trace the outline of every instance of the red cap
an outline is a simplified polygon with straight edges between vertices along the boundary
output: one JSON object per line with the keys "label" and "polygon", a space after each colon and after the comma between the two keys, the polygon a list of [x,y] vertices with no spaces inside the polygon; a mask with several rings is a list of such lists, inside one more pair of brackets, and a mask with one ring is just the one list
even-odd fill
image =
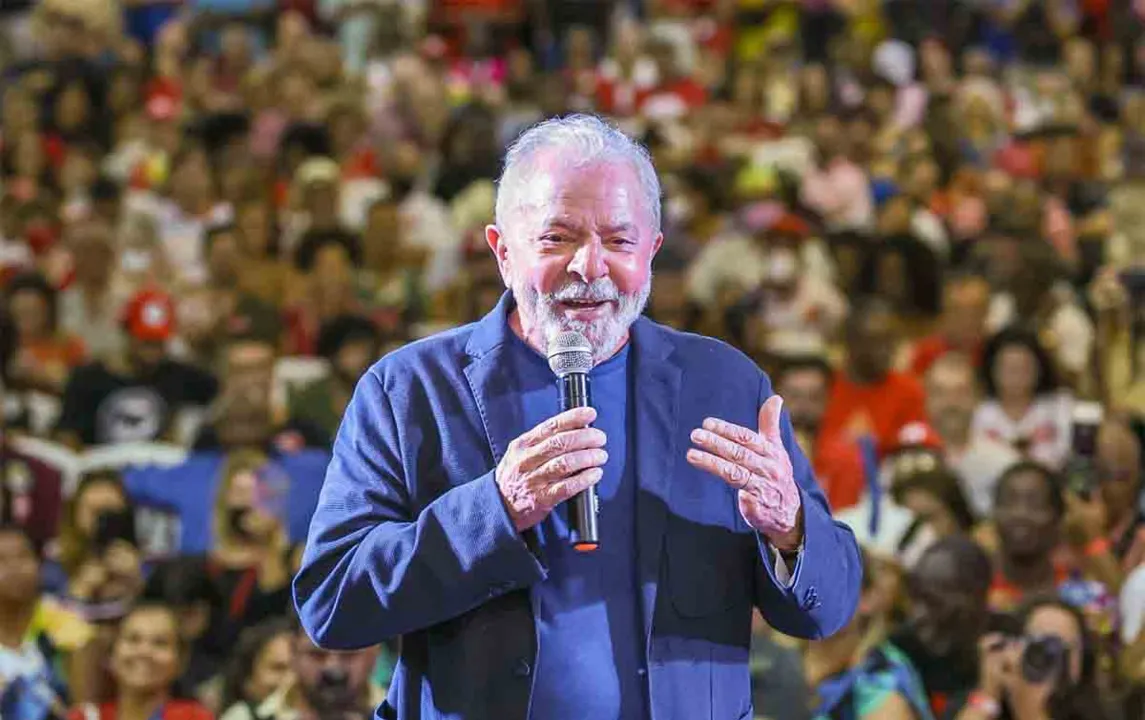
{"label": "red cap", "polygon": [[905,425],[900,429],[896,438],[895,450],[900,450],[908,448],[923,448],[941,452],[943,445],[941,438],[929,424],[924,422],[913,422]]}
{"label": "red cap", "polygon": [[810,229],[808,223],[797,215],[787,212],[782,215],[770,228],[771,233],[794,238],[806,238],[810,233]]}
{"label": "red cap", "polygon": [[174,332],[175,324],[174,306],[170,296],[156,290],[145,290],[136,294],[127,304],[124,311],[124,325],[130,336],[138,340],[152,342],[163,342],[169,339]]}
{"label": "red cap", "polygon": [[176,118],[181,110],[182,94],[181,88],[175,82],[159,80],[153,83],[146,93],[145,107],[148,116],[151,120],[163,122]]}

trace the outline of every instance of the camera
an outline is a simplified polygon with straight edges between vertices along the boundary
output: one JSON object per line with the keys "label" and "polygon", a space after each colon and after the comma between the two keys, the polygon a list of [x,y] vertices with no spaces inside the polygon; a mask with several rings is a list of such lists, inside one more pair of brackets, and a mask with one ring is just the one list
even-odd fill
{"label": "camera", "polygon": [[1068,653],[1068,648],[1062,639],[1053,635],[1030,637],[1022,653],[1020,665],[1023,678],[1030,684],[1040,684],[1059,676],[1065,666]]}

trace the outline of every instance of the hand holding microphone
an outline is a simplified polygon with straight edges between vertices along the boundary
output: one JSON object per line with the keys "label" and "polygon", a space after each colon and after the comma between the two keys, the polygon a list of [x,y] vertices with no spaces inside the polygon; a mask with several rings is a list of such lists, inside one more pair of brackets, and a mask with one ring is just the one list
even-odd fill
{"label": "hand holding microphone", "polygon": [[521,531],[539,524],[560,503],[570,500],[569,522],[574,548],[581,551],[595,550],[599,543],[596,513],[597,505],[594,487],[603,477],[603,468],[608,456],[604,448],[607,438],[601,430],[590,427],[597,414],[590,404],[587,373],[592,368],[592,351],[587,339],[577,332],[564,332],[555,337],[549,347],[549,364],[559,382],[561,412],[530,430],[511,442],[496,471],[496,481],[516,528]]}
{"label": "hand holding microphone", "polygon": [[602,467],[607,459],[605,433],[589,426],[597,416],[592,407],[581,407],[563,412],[541,423],[511,442],[495,473],[496,481],[517,531],[521,531],[537,525],[558,505],[596,484],[603,476]]}

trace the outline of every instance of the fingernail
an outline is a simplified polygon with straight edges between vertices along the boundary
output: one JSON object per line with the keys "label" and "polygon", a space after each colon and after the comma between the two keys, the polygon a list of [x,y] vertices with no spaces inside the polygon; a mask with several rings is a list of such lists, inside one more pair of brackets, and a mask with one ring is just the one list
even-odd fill
{"label": "fingernail", "polygon": [[711,418],[706,418],[703,423],[703,428],[710,430],[714,430],[715,424],[715,420]]}
{"label": "fingernail", "polygon": [[687,458],[694,461],[699,460],[700,456],[699,452],[695,450],[688,450],[687,454]]}
{"label": "fingernail", "polygon": [[697,442],[701,442],[705,436],[704,432],[699,429],[694,429],[691,434],[691,439]]}

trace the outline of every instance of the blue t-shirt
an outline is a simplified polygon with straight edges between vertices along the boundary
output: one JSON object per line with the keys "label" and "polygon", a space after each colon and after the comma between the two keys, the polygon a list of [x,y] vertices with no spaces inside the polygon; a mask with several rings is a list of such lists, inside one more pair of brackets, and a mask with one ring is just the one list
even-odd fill
{"label": "blue t-shirt", "polygon": [[[600,502],[600,548],[592,553],[578,553],[570,547],[567,504],[562,504],[536,528],[543,562],[549,570],[547,579],[531,588],[538,627],[538,654],[533,685],[531,716],[538,720],[580,720],[584,718],[647,718],[645,654],[637,577],[635,530],[636,479],[633,463],[628,349],[627,345],[617,354],[590,372],[590,398],[599,415],[594,425],[606,434],[609,458],[597,489]],[[530,428],[558,412],[559,396],[555,378],[543,356],[512,334],[510,360],[514,377],[519,378],[523,427]]]}

